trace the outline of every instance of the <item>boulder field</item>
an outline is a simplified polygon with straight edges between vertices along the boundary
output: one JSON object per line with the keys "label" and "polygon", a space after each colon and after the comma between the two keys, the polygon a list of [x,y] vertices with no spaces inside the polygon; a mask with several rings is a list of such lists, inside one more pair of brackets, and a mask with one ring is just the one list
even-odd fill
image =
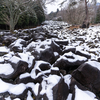
{"label": "boulder field", "polygon": [[100,26],[96,25],[95,26],[91,26],[87,29],[75,29],[71,30],[69,29],[70,25],[68,23],[57,21],[45,21],[42,25],[35,28],[27,29],[23,29],[15,30],[13,34],[12,34],[8,31],[0,31],[0,100],[100,100]]}

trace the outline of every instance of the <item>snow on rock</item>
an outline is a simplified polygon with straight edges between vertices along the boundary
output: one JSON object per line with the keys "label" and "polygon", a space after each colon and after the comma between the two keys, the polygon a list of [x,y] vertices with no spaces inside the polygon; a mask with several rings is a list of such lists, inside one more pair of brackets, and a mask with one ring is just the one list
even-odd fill
{"label": "snow on rock", "polygon": [[12,84],[6,83],[0,79],[0,93],[3,93],[9,91],[10,87],[11,89]]}
{"label": "snow on rock", "polygon": [[[41,76],[42,80],[43,78],[42,79],[43,76],[46,77],[48,76],[45,74],[49,73],[48,74],[51,72],[50,67],[51,69],[51,65],[47,62],[41,61],[37,61],[34,67],[31,72],[31,76],[34,80],[35,79]],[[43,67],[43,71],[42,69]],[[36,71],[37,71],[37,72],[36,73]]]}
{"label": "snow on rock", "polygon": [[9,53],[10,50],[5,46],[1,46],[0,49],[0,56],[4,56],[2,55]]}
{"label": "snow on rock", "polygon": [[14,70],[10,64],[9,63],[7,64],[0,64],[0,74],[3,74],[8,75],[14,72]]}
{"label": "snow on rock", "polygon": [[0,93],[3,93],[8,91],[10,93],[18,95],[22,93],[26,88],[25,84],[21,84],[15,85],[8,83],[7,83],[0,79],[0,86],[1,90],[0,88]]}
{"label": "snow on rock", "polygon": [[53,100],[53,92],[52,88],[60,81],[61,77],[54,75],[50,75],[49,77],[44,79],[41,84],[42,90],[40,91],[40,95],[42,95],[46,94],[48,99],[49,100]]}
{"label": "snow on rock", "polygon": [[86,63],[98,69],[99,71],[100,69],[100,63],[96,61],[90,61],[86,62]]}
{"label": "snow on rock", "polygon": [[32,95],[31,97],[31,93],[32,92],[28,91],[28,95],[26,100],[33,100]]}
{"label": "snow on rock", "polygon": [[99,66],[100,68],[100,63],[96,61],[89,61],[81,65],[74,71],[73,71],[72,75],[79,83],[84,84],[82,85],[88,88],[93,91],[95,92],[93,93],[99,93],[100,89],[100,84],[99,86],[100,82],[100,78],[98,77],[100,74],[100,70]]}
{"label": "snow on rock", "polygon": [[8,89],[9,93],[13,94],[18,95],[22,93],[23,93],[26,88],[25,84],[22,83],[17,85],[12,85],[10,89],[9,90]]}
{"label": "snow on rock", "polygon": [[70,86],[69,86],[71,82],[71,75],[69,74],[67,75],[65,75],[64,78],[65,83],[67,84],[70,89]]}
{"label": "snow on rock", "polygon": [[[30,100],[62,100],[63,97],[64,99],[65,100],[84,100],[82,99],[91,100],[100,100],[94,97],[100,97],[100,67],[99,69],[100,63],[100,26],[98,25],[91,26],[87,29],[75,29],[71,30],[69,24],[64,22],[52,21],[45,21],[42,25],[35,28],[21,30],[15,30],[16,34],[11,34],[10,32],[6,31],[0,31],[1,37],[4,41],[0,41],[0,95],[0,99],[9,100],[25,100],[23,99]],[[85,90],[81,89],[86,86]]]}
{"label": "snow on rock", "polygon": [[30,76],[30,74],[26,72],[26,73],[20,75],[19,79],[20,77],[20,79]]}
{"label": "snow on rock", "polygon": [[23,47],[27,46],[26,45],[26,41],[22,39],[19,39],[14,42],[9,46],[11,50],[16,51],[14,52],[19,52],[23,51]]}
{"label": "snow on rock", "polygon": [[75,99],[73,100],[80,100],[78,99],[85,100],[96,100],[96,95],[93,93],[89,91],[84,91],[80,90],[76,85],[75,88]]}
{"label": "snow on rock", "polygon": [[[83,56],[77,55],[71,52],[66,53],[58,58],[57,61],[54,63],[54,65],[53,65],[54,67],[58,67],[60,69],[66,70],[67,74],[70,70],[73,70],[80,66],[81,64],[87,61],[87,58]],[[69,69],[71,69],[69,70]]]}
{"label": "snow on rock", "polygon": [[9,49],[7,47],[3,46],[0,47],[0,52],[3,52],[8,53],[9,51]]}

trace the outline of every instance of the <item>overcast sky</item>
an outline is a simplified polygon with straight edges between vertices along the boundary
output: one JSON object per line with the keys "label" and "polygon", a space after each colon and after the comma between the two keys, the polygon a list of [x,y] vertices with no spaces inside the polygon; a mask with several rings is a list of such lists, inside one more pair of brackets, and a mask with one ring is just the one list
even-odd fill
{"label": "overcast sky", "polygon": [[[51,11],[56,12],[58,7],[60,10],[59,5],[62,1],[63,0],[56,0],[58,1],[54,4],[49,4],[45,7],[47,7],[47,13],[49,14]],[[96,1],[100,3],[100,0],[98,0]]]}

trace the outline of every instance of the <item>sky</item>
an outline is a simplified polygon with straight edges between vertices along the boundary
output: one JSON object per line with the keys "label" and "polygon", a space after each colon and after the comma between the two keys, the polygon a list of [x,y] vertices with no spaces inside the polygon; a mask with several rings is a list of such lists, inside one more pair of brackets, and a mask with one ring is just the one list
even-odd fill
{"label": "sky", "polygon": [[63,0],[57,0],[57,2],[53,4],[54,3],[50,4],[49,4],[45,7],[47,7],[47,13],[49,14],[51,11],[56,12],[58,7],[59,8],[60,8],[59,5],[62,1]]}
{"label": "sky", "polygon": [[[51,11],[56,12],[58,7],[58,9],[62,9],[59,7],[59,4],[63,1],[61,0],[57,0],[57,2],[53,4],[49,4],[45,7],[47,7],[47,13],[48,15]],[[97,0],[98,3],[100,3],[100,0]]]}

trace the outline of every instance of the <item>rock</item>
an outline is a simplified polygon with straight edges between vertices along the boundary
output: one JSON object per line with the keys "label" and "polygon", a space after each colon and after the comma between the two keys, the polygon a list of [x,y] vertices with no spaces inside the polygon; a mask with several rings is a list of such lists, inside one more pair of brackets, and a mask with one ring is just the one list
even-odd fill
{"label": "rock", "polygon": [[53,87],[53,100],[66,100],[68,96],[69,92],[68,85],[65,83],[63,78],[61,78],[58,84]]}
{"label": "rock", "polygon": [[[14,79],[16,78],[21,74],[25,72],[28,68],[28,63],[20,60],[19,59],[18,63],[14,63],[10,62],[8,63],[9,67],[9,69],[12,71],[8,72],[8,75],[6,70],[7,69],[4,69],[4,71],[6,71],[6,73],[1,72],[3,73],[1,75],[0,73],[0,77],[9,81],[10,81],[10,79],[16,80]],[[3,64],[6,66],[4,67],[6,68],[7,64]]]}
{"label": "rock", "polygon": [[87,88],[95,93],[96,93],[100,96],[99,92],[100,94],[100,76],[99,78],[100,74],[100,67],[99,69],[100,63],[95,61],[90,61],[88,62],[87,62],[78,67],[72,74],[73,77],[80,83],[84,86],[87,87]]}
{"label": "rock", "polygon": [[28,87],[27,89],[25,89],[22,93],[18,95],[13,93],[10,94],[10,96],[12,100],[17,98],[21,98],[19,99],[23,100],[27,97],[27,93],[29,89]]}
{"label": "rock", "polygon": [[36,61],[36,63],[34,67],[31,72],[31,76],[35,81],[37,83],[41,83],[44,77],[48,77],[50,75],[51,71],[51,67],[50,63],[43,61]]}
{"label": "rock", "polygon": [[28,68],[28,63],[24,61],[22,61],[20,60],[17,64],[13,63],[11,63],[11,64],[15,71],[14,72],[11,78],[15,79],[17,76],[25,72],[26,72],[26,71]]}
{"label": "rock", "polygon": [[3,92],[5,93],[0,93],[0,100],[7,100],[5,98],[9,96],[10,95],[9,92]]}
{"label": "rock", "polygon": [[66,70],[60,70],[60,72],[64,77],[67,73],[66,72]]}
{"label": "rock", "polygon": [[49,70],[51,67],[49,63],[43,63],[39,65],[39,67],[41,70],[42,71]]}
{"label": "rock", "polygon": [[91,56],[88,52],[80,51],[76,51],[75,54],[86,57],[88,59],[92,58],[91,57]]}
{"label": "rock", "polygon": [[52,64],[55,62],[55,57],[52,49],[50,48],[48,49],[47,49],[43,51],[40,53],[40,57],[39,60],[42,60],[48,62]]}
{"label": "rock", "polygon": [[59,69],[56,67],[52,67],[51,70],[51,75],[56,75],[61,76],[60,73]]}
{"label": "rock", "polygon": [[22,52],[23,51],[23,47],[26,47],[26,41],[22,39],[19,39],[17,40],[10,45],[9,47],[11,51],[18,52]]}
{"label": "rock", "polygon": [[69,88],[70,93],[74,93],[75,89],[75,85],[76,86],[82,90],[87,90],[87,88],[85,87],[72,77],[71,76],[71,81],[69,85],[70,89]]}
{"label": "rock", "polygon": [[63,54],[66,53],[71,52],[77,55],[87,57],[85,58],[90,59],[91,57],[91,56],[88,52],[81,50],[76,50],[78,49],[72,46],[65,46],[67,47],[63,50]]}
{"label": "rock", "polygon": [[9,49],[5,46],[1,46],[0,49],[0,56],[2,56],[8,53],[9,51]]}
{"label": "rock", "polygon": [[57,43],[59,45],[68,45],[68,41],[66,40],[67,41],[61,40],[56,40],[55,43]]}
{"label": "rock", "polygon": [[[64,82],[59,80],[61,79],[61,77],[56,75],[50,75],[49,77],[45,78],[44,79],[41,83],[39,87],[39,91],[37,97],[36,95],[36,100],[42,100],[40,99],[46,100],[50,100],[48,99],[54,100],[58,100],[57,97],[59,95],[59,97],[65,97],[68,95],[67,94],[66,92],[66,96],[64,95],[62,95],[62,92],[60,95],[58,94],[57,95],[55,94],[57,91],[58,90],[60,91],[57,93],[61,92],[62,91],[63,92],[62,88],[64,87],[62,86],[66,86],[65,89],[67,89],[67,83],[66,85],[62,83]],[[56,84],[60,83],[59,84],[59,85]],[[60,87],[59,86],[61,86],[61,90]],[[52,92],[49,92],[50,91]]]}
{"label": "rock", "polygon": [[10,36],[6,36],[2,37],[4,38],[2,42],[2,44],[8,47],[10,44],[14,42],[17,38],[11,35]]}
{"label": "rock", "polygon": [[52,40],[51,47],[53,50],[53,52],[58,52],[58,54],[62,54],[62,50],[58,44],[53,41]]}
{"label": "rock", "polygon": [[57,67],[61,70],[66,70],[66,73],[70,73],[71,71],[76,69],[77,68],[82,64],[87,61],[87,58],[82,56],[77,55],[71,52],[67,53],[66,53],[59,58],[57,60],[54,64],[54,65],[52,66]]}
{"label": "rock", "polygon": [[13,82],[16,84],[24,83],[25,84],[32,82],[36,83],[34,79],[30,77],[32,76],[30,74],[26,72],[26,73],[21,74],[18,78],[15,78],[17,79]]}
{"label": "rock", "polygon": [[80,89],[76,86],[75,85],[75,90],[72,95],[72,99],[70,100],[79,100],[81,97],[81,100],[85,100],[83,99],[88,100],[96,100],[94,99],[99,100],[95,97],[97,96],[92,92],[87,90],[85,91],[84,91]]}
{"label": "rock", "polygon": [[63,50],[63,54],[66,53],[71,52],[75,54],[76,50],[76,48],[72,46],[65,46],[67,47]]}

